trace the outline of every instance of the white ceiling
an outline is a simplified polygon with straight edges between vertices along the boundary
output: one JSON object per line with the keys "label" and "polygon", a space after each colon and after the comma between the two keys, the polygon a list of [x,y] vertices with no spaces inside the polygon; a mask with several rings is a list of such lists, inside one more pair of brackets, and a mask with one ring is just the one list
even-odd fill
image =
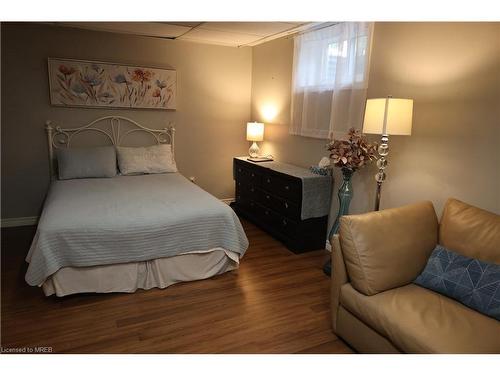
{"label": "white ceiling", "polygon": [[58,24],[65,26],[104,31],[173,39],[183,40],[209,44],[213,44],[237,47],[244,46],[252,46],[277,38],[309,28],[318,24],[307,22],[63,22]]}

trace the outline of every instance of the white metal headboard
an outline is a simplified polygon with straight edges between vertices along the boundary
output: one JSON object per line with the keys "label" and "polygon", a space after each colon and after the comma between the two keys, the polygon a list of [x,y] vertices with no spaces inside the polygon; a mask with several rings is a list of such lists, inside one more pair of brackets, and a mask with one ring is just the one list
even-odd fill
{"label": "white metal headboard", "polygon": [[48,143],[50,172],[51,179],[55,177],[55,161],[54,150],[62,147],[69,148],[74,137],[84,132],[97,132],[104,135],[110,140],[112,145],[120,146],[125,138],[131,134],[138,133],[146,133],[152,135],[156,144],[163,144],[170,143],[172,150],[174,156],[174,144],[175,128],[172,122],[168,122],[168,127],[161,129],[151,129],[141,125],[135,121],[122,116],[105,116],[97,119],[83,126],[76,128],[62,128],[59,126],[53,126],[52,121],[47,120],[45,125]]}

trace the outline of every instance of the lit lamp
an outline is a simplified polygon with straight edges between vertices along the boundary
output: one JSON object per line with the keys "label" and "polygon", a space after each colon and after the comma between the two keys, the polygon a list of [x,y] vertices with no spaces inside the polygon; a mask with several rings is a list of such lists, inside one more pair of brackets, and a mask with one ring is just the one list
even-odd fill
{"label": "lit lamp", "polygon": [[377,161],[377,165],[379,170],[375,177],[377,184],[377,191],[375,205],[375,210],[379,211],[382,183],[387,178],[384,171],[388,164],[387,157],[389,153],[389,149],[388,145],[389,139],[389,135],[411,135],[412,123],[413,103],[413,99],[403,99],[393,98],[389,95],[387,98],[367,99],[366,104],[363,126],[363,132],[370,134],[381,134],[381,143],[378,149],[380,157]]}
{"label": "lit lamp", "polygon": [[255,158],[259,157],[259,148],[256,142],[263,141],[264,129],[264,123],[251,122],[247,123],[247,127],[246,140],[254,142],[249,149],[249,153],[250,157]]}

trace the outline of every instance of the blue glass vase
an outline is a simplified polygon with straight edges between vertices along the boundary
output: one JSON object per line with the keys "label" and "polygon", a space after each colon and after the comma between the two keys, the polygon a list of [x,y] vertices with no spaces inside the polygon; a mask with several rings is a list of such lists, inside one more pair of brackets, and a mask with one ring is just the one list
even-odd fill
{"label": "blue glass vase", "polygon": [[343,182],[338,192],[339,208],[337,216],[335,221],[330,231],[328,238],[329,239],[338,232],[340,224],[340,219],[343,215],[347,215],[349,212],[349,206],[353,196],[353,189],[351,180],[354,170],[345,168],[342,168]]}
{"label": "blue glass vase", "polygon": [[[349,206],[353,196],[353,191],[351,179],[353,174],[355,170],[348,169],[346,168],[342,168],[343,182],[338,192],[339,206],[338,214],[334,223],[330,231],[328,236],[328,240],[330,240],[332,236],[338,232],[340,225],[340,219],[343,215],[347,215],[349,211]],[[327,261],[323,267],[323,270],[326,275],[331,276],[331,259]]]}

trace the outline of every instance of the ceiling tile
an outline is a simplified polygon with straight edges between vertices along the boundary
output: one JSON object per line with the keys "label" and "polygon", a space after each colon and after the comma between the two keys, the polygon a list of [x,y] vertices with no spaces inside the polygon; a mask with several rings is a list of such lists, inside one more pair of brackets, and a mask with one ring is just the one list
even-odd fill
{"label": "ceiling tile", "polygon": [[68,26],[80,28],[104,31],[150,36],[172,38],[176,37],[185,33],[191,29],[191,27],[180,25],[175,25],[158,22],[67,22],[61,24]]}
{"label": "ceiling tile", "polygon": [[55,24],[72,27],[102,31],[146,36],[178,39],[198,42],[203,43],[224,45],[229,46],[254,45],[280,37],[294,31],[301,30],[315,23],[299,22],[189,22],[172,22],[166,21],[164,22],[56,22]]}
{"label": "ceiling tile", "polygon": [[257,35],[253,35],[230,32],[226,32],[213,30],[208,30],[200,27],[193,29],[184,35],[178,38],[180,40],[184,40],[195,41],[199,42],[234,46],[238,46],[250,43],[261,38],[261,37]]}
{"label": "ceiling tile", "polygon": [[199,26],[200,29],[228,32],[255,35],[263,37],[285,31],[296,27],[297,25],[293,23],[279,22],[206,22]]}
{"label": "ceiling tile", "polygon": [[158,23],[160,23],[173,25],[177,25],[189,27],[194,27],[198,26],[204,22],[199,22],[194,21],[190,22],[175,22],[167,21],[163,22],[164,21]]}

